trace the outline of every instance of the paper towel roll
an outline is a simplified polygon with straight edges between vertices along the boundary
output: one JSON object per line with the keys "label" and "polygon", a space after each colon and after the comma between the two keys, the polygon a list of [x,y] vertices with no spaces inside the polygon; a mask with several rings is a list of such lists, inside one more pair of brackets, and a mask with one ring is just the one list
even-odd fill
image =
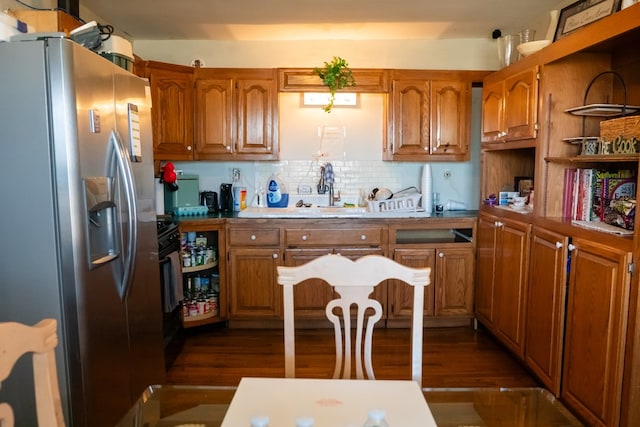
{"label": "paper towel roll", "polygon": [[157,215],[165,215],[164,204],[164,184],[159,182],[159,180],[155,178],[155,206]]}
{"label": "paper towel roll", "polygon": [[426,212],[432,212],[433,208],[433,199],[432,176],[431,165],[427,163],[423,167],[421,182],[422,202],[422,206]]}

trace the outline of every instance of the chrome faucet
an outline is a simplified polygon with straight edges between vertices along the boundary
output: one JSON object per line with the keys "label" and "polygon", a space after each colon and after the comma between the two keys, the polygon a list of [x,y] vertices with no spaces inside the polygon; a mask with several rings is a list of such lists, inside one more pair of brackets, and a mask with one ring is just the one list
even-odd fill
{"label": "chrome faucet", "polygon": [[328,187],[329,195],[329,206],[335,206],[335,201],[340,201],[340,196],[337,198],[334,197],[334,179],[335,177],[331,163],[327,163],[324,167],[323,173],[325,185],[325,188]]}
{"label": "chrome faucet", "polygon": [[317,190],[318,194],[325,194],[327,190],[327,187],[325,181],[325,167],[321,165],[320,172],[320,179],[317,185]]}

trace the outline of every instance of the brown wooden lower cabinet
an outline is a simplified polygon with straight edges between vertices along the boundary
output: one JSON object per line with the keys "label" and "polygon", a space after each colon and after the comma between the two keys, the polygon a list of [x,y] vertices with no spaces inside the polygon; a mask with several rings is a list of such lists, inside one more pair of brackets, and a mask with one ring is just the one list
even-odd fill
{"label": "brown wooden lower cabinet", "polygon": [[[277,265],[293,266],[302,264],[329,253],[338,254],[353,259],[368,255],[384,255],[410,266],[432,268],[431,284],[425,291],[425,318],[430,320],[429,326],[451,326],[470,325],[473,314],[473,279],[475,268],[475,247],[472,236],[475,231],[475,219],[471,217],[433,222],[402,221],[388,225],[385,221],[357,222],[347,220],[335,221],[288,220],[253,222],[248,220],[231,223],[227,227],[228,256],[228,319],[235,325],[240,321],[254,321],[254,326],[261,327],[258,323],[282,319],[282,293],[277,281]],[[394,281],[386,281],[376,286],[372,295],[383,307],[383,321],[394,320],[393,327],[410,326],[414,295],[408,285]],[[325,306],[336,296],[329,285],[319,280],[308,280],[294,287],[295,319],[313,321],[326,321]],[[457,236],[452,230],[463,230],[469,233],[468,239]],[[390,234],[394,236],[392,253],[388,254]],[[317,322],[308,322],[314,325],[321,325]]]}
{"label": "brown wooden lower cabinet", "polygon": [[282,293],[277,282],[277,266],[281,264],[281,251],[277,248],[266,248],[244,247],[242,248],[229,248],[229,277],[230,281],[229,288],[229,309],[228,314],[230,319],[272,319],[282,317]]}
{"label": "brown wooden lower cabinet", "polygon": [[528,265],[530,224],[505,218],[500,218],[482,213],[479,218],[478,231],[478,269],[476,293],[478,297],[476,308],[478,319],[494,333],[501,342],[520,358],[524,357],[525,308]]}
{"label": "brown wooden lower cabinet", "polygon": [[630,266],[632,255],[628,248],[619,248],[590,239],[572,236],[536,225],[528,232],[530,225],[504,218],[481,214],[478,227],[477,314],[482,323],[526,364],[542,383],[590,426],[618,426],[620,421],[626,337],[630,292]]}
{"label": "brown wooden lower cabinet", "polygon": [[583,239],[574,238],[572,242],[570,278],[568,287],[561,396],[564,401],[592,426],[617,426],[620,418],[624,354],[628,314],[630,288],[630,274],[628,270],[631,260],[631,253]]}
{"label": "brown wooden lower cabinet", "polygon": [[532,230],[527,303],[527,321],[525,345],[525,362],[543,384],[556,396],[560,394],[560,389],[565,312],[567,273],[567,262],[569,251],[569,237],[534,226]]}
{"label": "brown wooden lower cabinet", "polygon": [[[465,247],[463,248],[436,248],[432,249],[424,248],[420,249],[400,248],[395,249],[393,255],[394,260],[402,264],[417,268],[431,267],[432,271],[430,284],[425,291],[424,304],[424,316],[473,316],[473,279],[474,253],[472,248]],[[412,315],[413,299],[413,291],[411,287],[399,281],[391,280],[389,287],[390,297],[389,318],[408,318]]]}
{"label": "brown wooden lower cabinet", "polygon": [[[296,318],[319,319],[326,319],[325,307],[332,299],[336,298],[335,292],[330,285],[320,279],[304,281],[294,287],[294,311]],[[285,265],[290,266],[295,266],[303,264],[321,256],[329,254],[340,254],[351,259],[356,259],[368,255],[384,255],[383,249],[378,247],[370,248],[295,248],[285,249],[284,253],[285,257]],[[383,307],[383,314],[386,303],[386,282],[377,286],[374,291],[373,297],[381,303]]]}
{"label": "brown wooden lower cabinet", "polygon": [[248,226],[227,228],[229,282],[228,320],[262,320],[279,319],[282,315],[282,293],[280,287],[277,283],[277,266],[282,264],[282,252],[280,248],[280,231],[278,227],[271,226],[267,227],[263,222],[258,221]]}

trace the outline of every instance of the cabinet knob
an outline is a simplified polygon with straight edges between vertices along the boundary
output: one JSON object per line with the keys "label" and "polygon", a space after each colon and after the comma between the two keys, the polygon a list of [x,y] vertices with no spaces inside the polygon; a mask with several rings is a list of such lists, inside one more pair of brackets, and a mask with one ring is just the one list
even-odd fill
{"label": "cabinet knob", "polygon": [[275,253],[272,255],[273,259],[277,259],[278,257],[278,255],[279,254]]}
{"label": "cabinet knob", "polygon": [[573,251],[578,248],[575,245],[571,244],[568,245],[568,249],[569,251]]}
{"label": "cabinet knob", "polygon": [[185,148],[189,151],[193,150],[192,149],[192,146],[188,146]]}
{"label": "cabinet knob", "polygon": [[232,149],[230,145],[228,146],[226,146],[226,150],[228,151],[232,151],[230,150]]}
{"label": "cabinet knob", "polygon": [[555,245],[556,248],[559,249],[563,247],[563,244],[560,242],[556,242]]}
{"label": "cabinet knob", "polygon": [[302,235],[301,239],[304,241],[307,241],[308,240],[308,236],[306,235]]}
{"label": "cabinet knob", "polygon": [[424,151],[429,151],[429,147],[426,146],[424,147],[423,148]]}
{"label": "cabinet knob", "polygon": [[495,227],[503,227],[504,225],[504,223],[500,221],[495,221]]}
{"label": "cabinet knob", "polygon": [[360,236],[360,239],[363,241],[367,240],[365,239],[367,238],[365,234],[364,234]]}
{"label": "cabinet knob", "polygon": [[441,258],[445,258],[443,257],[445,256],[443,252],[439,252],[438,256]]}
{"label": "cabinet knob", "polygon": [[257,239],[256,235],[251,235],[250,238],[253,242],[254,241]]}

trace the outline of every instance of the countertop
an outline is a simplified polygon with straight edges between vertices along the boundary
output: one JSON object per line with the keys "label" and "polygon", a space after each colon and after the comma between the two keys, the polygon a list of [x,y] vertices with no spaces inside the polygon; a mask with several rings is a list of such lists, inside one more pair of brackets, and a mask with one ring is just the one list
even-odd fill
{"label": "countertop", "polygon": [[321,216],[312,215],[306,216],[297,214],[293,215],[289,215],[280,208],[248,208],[251,209],[258,209],[251,214],[246,216],[239,212],[222,212],[214,214],[185,216],[163,215],[157,215],[158,220],[176,223],[218,220],[253,219],[301,219],[324,220],[337,219],[360,220],[393,219],[420,219],[441,220],[465,218],[477,218],[479,210],[445,211],[441,213],[411,212],[393,212],[376,214],[368,213],[364,215],[344,216],[331,215]]}

